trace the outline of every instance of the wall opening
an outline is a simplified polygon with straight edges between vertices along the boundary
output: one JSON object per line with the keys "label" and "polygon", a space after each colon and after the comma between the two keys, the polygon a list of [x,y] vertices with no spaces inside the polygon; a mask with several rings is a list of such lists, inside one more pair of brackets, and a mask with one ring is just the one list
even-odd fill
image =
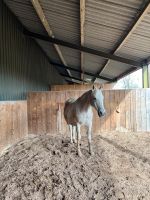
{"label": "wall opening", "polygon": [[113,89],[134,89],[143,88],[142,73],[142,69],[140,69],[136,71],[127,76],[126,76],[118,81],[117,82],[114,87]]}

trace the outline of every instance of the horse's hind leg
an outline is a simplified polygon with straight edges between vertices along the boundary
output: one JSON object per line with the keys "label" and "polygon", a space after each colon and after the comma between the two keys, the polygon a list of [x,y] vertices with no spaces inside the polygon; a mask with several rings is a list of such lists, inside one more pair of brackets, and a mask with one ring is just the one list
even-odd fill
{"label": "horse's hind leg", "polygon": [[70,142],[73,143],[73,129],[72,125],[69,125],[70,137]]}
{"label": "horse's hind leg", "polygon": [[76,127],[74,125],[72,128],[73,141],[75,144],[76,142]]}
{"label": "horse's hind leg", "polygon": [[82,156],[82,154],[80,148],[80,138],[81,140],[80,131],[80,124],[78,124],[76,125],[77,139],[77,152],[80,157]]}

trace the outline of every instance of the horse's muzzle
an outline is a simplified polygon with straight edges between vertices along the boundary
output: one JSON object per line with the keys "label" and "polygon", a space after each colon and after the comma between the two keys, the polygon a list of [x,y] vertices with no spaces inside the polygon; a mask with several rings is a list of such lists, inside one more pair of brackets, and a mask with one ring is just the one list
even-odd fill
{"label": "horse's muzzle", "polygon": [[99,117],[101,117],[105,116],[106,112],[104,110],[103,113],[100,109],[98,112]]}

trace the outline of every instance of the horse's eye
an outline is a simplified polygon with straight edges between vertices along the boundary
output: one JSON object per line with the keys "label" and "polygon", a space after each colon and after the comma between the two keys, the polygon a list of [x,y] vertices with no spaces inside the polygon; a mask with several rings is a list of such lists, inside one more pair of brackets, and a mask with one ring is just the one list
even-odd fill
{"label": "horse's eye", "polygon": [[94,101],[96,101],[96,98],[93,98]]}

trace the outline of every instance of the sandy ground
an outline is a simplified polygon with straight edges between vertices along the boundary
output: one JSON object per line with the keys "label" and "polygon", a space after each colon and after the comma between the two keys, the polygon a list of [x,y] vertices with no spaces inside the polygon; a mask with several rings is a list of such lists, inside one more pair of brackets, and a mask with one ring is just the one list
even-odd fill
{"label": "sandy ground", "polygon": [[147,133],[105,133],[93,137],[94,156],[90,156],[88,152],[87,141],[85,137],[82,138],[81,150],[83,154],[83,158],[79,158],[76,154],[76,145],[68,143],[70,138],[49,136],[33,136],[23,140],[6,150],[0,157],[0,200],[105,200],[119,200],[123,199],[130,200],[150,200],[150,135]]}

